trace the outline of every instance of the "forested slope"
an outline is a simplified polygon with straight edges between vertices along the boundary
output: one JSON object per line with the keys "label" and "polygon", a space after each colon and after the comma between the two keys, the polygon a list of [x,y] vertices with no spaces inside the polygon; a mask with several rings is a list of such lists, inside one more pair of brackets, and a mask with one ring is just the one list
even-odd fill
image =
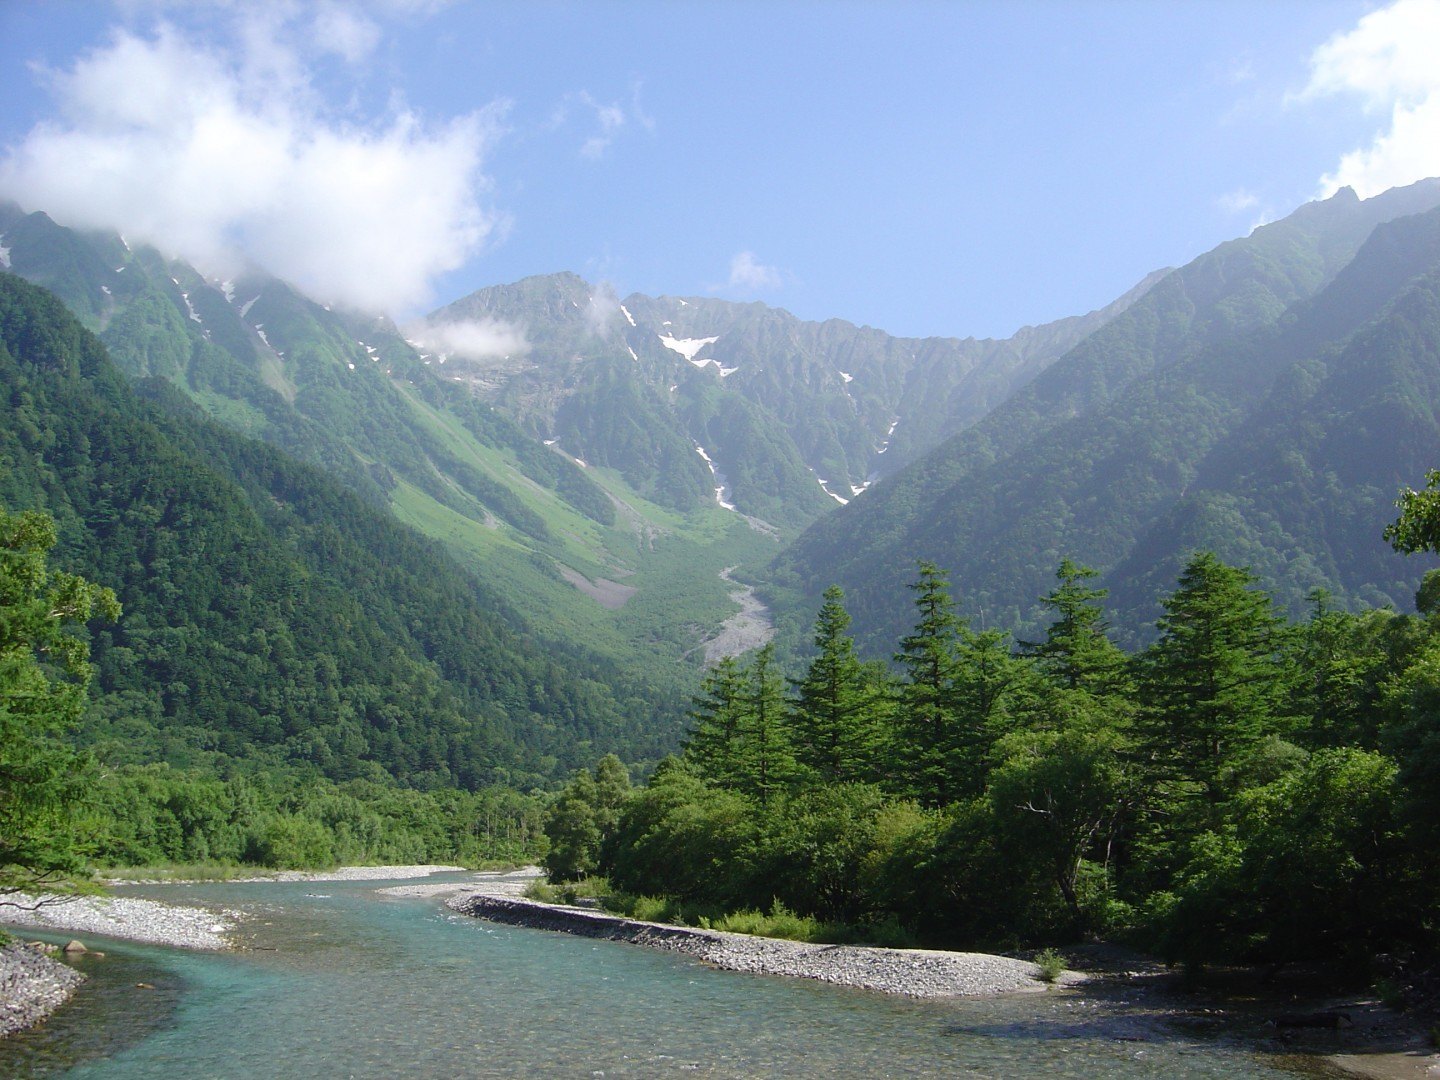
{"label": "forested slope", "polygon": [[[1436,360],[1425,335],[1402,327],[1424,300],[1405,297],[1437,263],[1433,218],[1421,215],[1440,201],[1440,183],[1430,181],[1362,202],[1346,191],[1211,252],[1167,276],[1129,310],[1099,330],[978,424],[812,528],[777,560],[776,580],[814,595],[833,581],[845,586],[863,637],[879,643],[904,627],[905,584],[919,557],[953,568],[962,606],[991,624],[1032,631],[1049,575],[1063,557],[1095,566],[1115,589],[1122,636],[1140,635],[1155,612],[1160,588],[1195,547],[1207,547],[1274,577],[1280,603],[1297,612],[1312,587],[1327,587],[1344,603],[1408,603],[1420,572],[1384,550],[1373,530],[1377,504],[1420,477],[1408,469],[1440,452],[1440,431],[1418,405],[1429,382]],[[1236,460],[1262,467],[1245,445],[1272,455],[1305,454],[1306,431],[1327,448],[1311,490],[1343,493],[1325,513],[1358,521],[1350,530],[1326,530],[1291,516],[1278,492],[1230,493]],[[1375,341],[1394,340],[1393,363],[1372,368],[1364,400],[1410,400],[1404,426],[1376,424],[1340,373],[1367,364]],[[1322,438],[1311,396],[1331,380]],[[1208,516],[1197,509],[1219,499],[1230,511]],[[1357,533],[1361,517],[1371,525],[1367,541]]]}
{"label": "forested slope", "polygon": [[58,564],[115,590],[126,610],[122,621],[94,635],[97,699],[84,733],[113,759],[205,764],[233,758],[307,763],[332,778],[391,775],[418,786],[538,781],[612,748],[633,759],[654,755],[668,730],[649,693],[578,651],[556,655],[526,639],[502,604],[437,548],[311,467],[206,420],[165,382],[150,381],[143,400],[109,361],[103,346],[53,297],[9,274],[0,275],[0,382],[5,392],[0,435],[0,501],[8,510],[35,509],[52,513],[59,527]]}

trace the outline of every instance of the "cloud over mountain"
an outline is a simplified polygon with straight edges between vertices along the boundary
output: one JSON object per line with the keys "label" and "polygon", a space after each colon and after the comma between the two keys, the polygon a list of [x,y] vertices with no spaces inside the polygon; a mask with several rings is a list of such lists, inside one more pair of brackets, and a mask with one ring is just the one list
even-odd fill
{"label": "cloud over mountain", "polygon": [[164,22],[147,35],[118,30],[106,44],[78,58],[69,69],[44,72],[58,115],[34,126],[0,163],[0,194],[76,227],[118,229],[220,276],[251,260],[330,303],[402,313],[427,303],[435,276],[462,265],[495,230],[500,219],[481,205],[483,156],[499,133],[503,104],[435,124],[397,105],[377,121],[329,110],[309,82],[297,42],[328,28],[324,50],[358,61],[377,45],[374,25],[330,5],[302,15],[266,11],[240,17],[230,42],[201,41]]}
{"label": "cloud over mountain", "polygon": [[1337,96],[1359,97],[1367,110],[1385,118],[1371,145],[1345,153],[1334,171],[1321,178],[1322,194],[1327,197],[1343,186],[1351,186],[1363,198],[1440,173],[1440,4],[1440,0],[1402,0],[1363,16],[1352,30],[1332,37],[1311,56],[1311,78],[1302,98]]}

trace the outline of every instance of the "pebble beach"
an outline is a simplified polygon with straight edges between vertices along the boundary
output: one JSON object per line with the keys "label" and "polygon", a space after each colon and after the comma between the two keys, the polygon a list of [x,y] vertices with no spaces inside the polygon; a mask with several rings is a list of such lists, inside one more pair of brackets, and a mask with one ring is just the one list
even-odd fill
{"label": "pebble beach", "polygon": [[[1044,990],[1035,963],[991,954],[854,946],[822,945],[634,920],[586,909],[542,903],[486,890],[461,892],[446,899],[447,906],[459,912],[492,921],[630,943],[684,953],[726,970],[814,979],[830,983],[919,998],[967,996]],[[1077,973],[1066,973],[1060,980],[1071,984],[1085,978]]]}

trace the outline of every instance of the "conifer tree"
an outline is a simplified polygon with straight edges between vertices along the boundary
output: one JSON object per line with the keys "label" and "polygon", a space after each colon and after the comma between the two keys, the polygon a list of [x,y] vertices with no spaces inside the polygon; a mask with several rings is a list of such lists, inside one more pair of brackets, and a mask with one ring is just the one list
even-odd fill
{"label": "conifer tree", "polygon": [[792,708],[796,759],[823,785],[863,780],[874,774],[874,756],[877,740],[877,705],[879,694],[870,673],[856,655],[853,639],[845,633],[851,620],[843,605],[843,591],[836,585],[827,589],[815,623],[814,644],[817,651],[803,678],[792,681],[796,695]]}
{"label": "conifer tree", "polygon": [[949,770],[958,793],[965,796],[978,794],[984,787],[987,756],[996,741],[1011,727],[1010,702],[1020,688],[1033,678],[1030,663],[1013,655],[1008,633],[994,629],[975,633],[963,627],[957,641],[953,688],[954,728]]}
{"label": "conifer tree", "polygon": [[1277,660],[1280,620],[1273,612],[1270,596],[1251,587],[1255,579],[1248,570],[1225,565],[1213,552],[1198,552],[1187,564],[1174,593],[1164,601],[1165,613],[1159,621],[1160,637],[1141,659],[1141,692],[1143,719],[1152,755],[1165,779],[1199,783],[1212,805],[1224,797],[1222,774],[1272,729],[1283,671]]}
{"label": "conifer tree", "polygon": [[944,806],[959,795],[951,774],[951,755],[955,748],[955,680],[958,640],[965,623],[956,615],[948,587],[948,574],[929,561],[920,561],[918,579],[909,586],[915,594],[916,624],[911,633],[902,639],[895,661],[902,667],[905,677],[899,691],[896,760],[905,773],[902,789],[930,806]]}
{"label": "conifer tree", "polygon": [[735,657],[723,657],[703,680],[700,693],[694,698],[690,712],[692,726],[683,746],[683,757],[702,779],[723,787],[734,788],[738,784],[740,772],[742,720],[747,707],[744,700],[746,679]]}
{"label": "conifer tree", "polygon": [[744,708],[740,718],[740,786],[742,791],[756,800],[762,809],[768,806],[773,796],[791,783],[796,773],[793,743],[787,720],[783,681],[775,663],[775,647],[772,641],[757,651],[749,667],[743,700]]}
{"label": "conifer tree", "polygon": [[1122,677],[1125,662],[1124,653],[1106,637],[1106,624],[1100,603],[1108,596],[1108,590],[1091,587],[1086,583],[1099,575],[1095,569],[1077,564],[1066,558],[1055,573],[1060,584],[1041,600],[1057,616],[1047,630],[1045,641],[1024,646],[1047,676],[1065,688],[1099,694],[1109,692]]}

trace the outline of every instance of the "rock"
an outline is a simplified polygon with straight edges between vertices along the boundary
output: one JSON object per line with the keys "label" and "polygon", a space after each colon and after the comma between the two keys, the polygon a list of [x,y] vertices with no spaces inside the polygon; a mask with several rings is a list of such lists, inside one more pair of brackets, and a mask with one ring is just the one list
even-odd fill
{"label": "rock", "polygon": [[67,999],[85,975],[44,955],[40,951],[17,942],[0,947],[0,1007],[0,1038],[38,1023]]}
{"label": "rock", "polygon": [[63,947],[63,951],[67,954],[82,954],[88,951],[87,947],[77,939],[73,939]]}

